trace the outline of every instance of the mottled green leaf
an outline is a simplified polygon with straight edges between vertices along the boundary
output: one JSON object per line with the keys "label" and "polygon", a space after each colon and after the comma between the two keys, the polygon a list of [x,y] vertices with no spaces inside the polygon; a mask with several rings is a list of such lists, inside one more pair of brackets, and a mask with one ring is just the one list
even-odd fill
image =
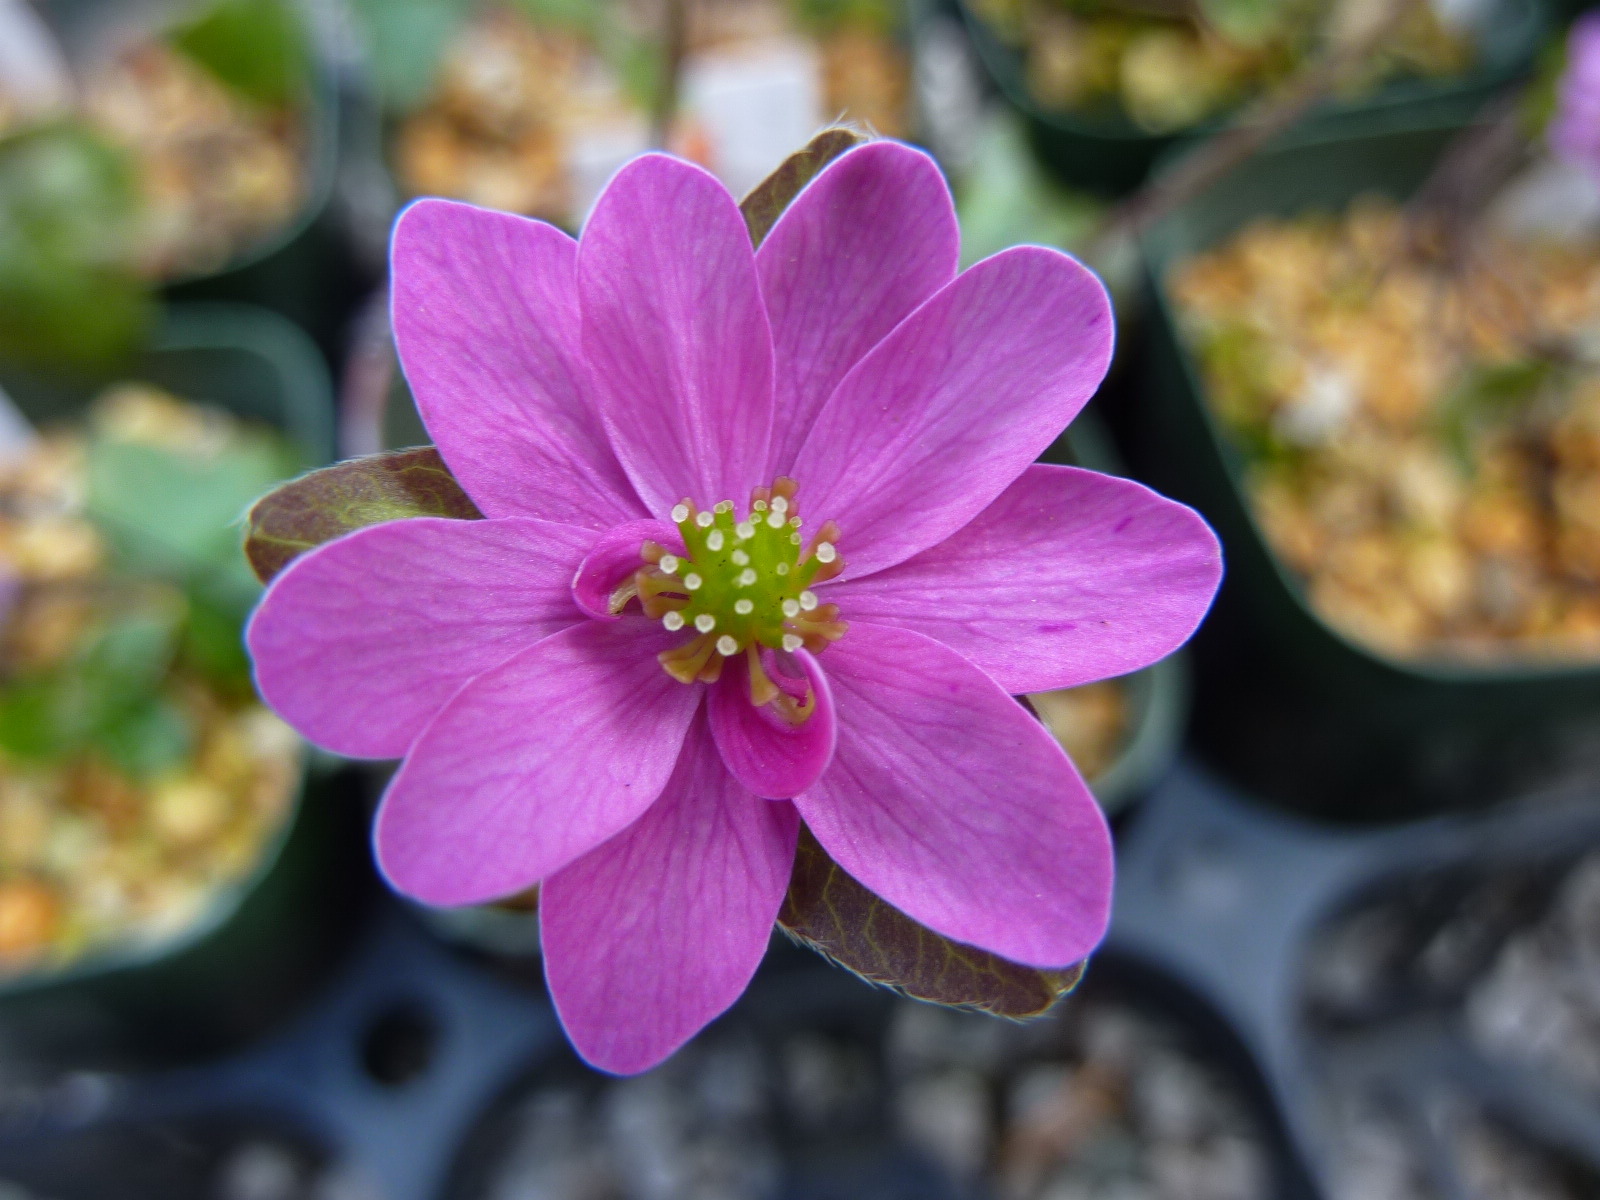
{"label": "mottled green leaf", "polygon": [[802,828],[795,866],[778,924],[792,937],[871,982],[891,988],[918,999],[1020,1019],[1042,1014],[1078,983],[1084,964],[1055,971],[1032,969],[945,938],[929,930],[875,896],[834,863],[809,830]]}
{"label": "mottled green leaf", "polygon": [[432,446],[356,458],[299,477],[263,496],[248,513],[245,552],[258,578],[267,583],[298,555],[355,529],[395,519],[424,516],[476,519],[483,517]]}
{"label": "mottled green leaf", "polygon": [[754,244],[759,246],[786,208],[800,192],[830,161],[867,139],[854,131],[841,127],[832,127],[819,132],[805,147],[791,155],[745,197],[740,206]]}
{"label": "mottled green leaf", "polygon": [[307,85],[310,67],[308,39],[296,9],[288,0],[221,0],[173,32],[172,44],[243,98],[268,107],[279,108],[292,104]]}

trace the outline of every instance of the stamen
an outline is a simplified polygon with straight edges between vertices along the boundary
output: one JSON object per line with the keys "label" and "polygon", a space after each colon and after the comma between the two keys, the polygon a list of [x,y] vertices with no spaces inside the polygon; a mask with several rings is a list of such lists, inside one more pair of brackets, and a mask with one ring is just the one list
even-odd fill
{"label": "stamen", "polygon": [[682,682],[714,682],[734,655],[746,653],[751,700],[794,724],[808,719],[816,708],[814,695],[798,700],[773,681],[761,657],[768,652],[823,651],[849,628],[838,617],[838,605],[821,603],[815,586],[844,572],[838,525],[828,520],[808,539],[802,537],[795,481],[781,477],[768,487],[753,487],[743,520],[732,500],[724,499],[702,510],[687,496],[671,512],[685,543],[676,553],[653,541],[640,544],[641,565],[615,594],[613,610],[638,600],[640,608],[669,632],[689,631],[685,643],[657,656],[666,670]]}

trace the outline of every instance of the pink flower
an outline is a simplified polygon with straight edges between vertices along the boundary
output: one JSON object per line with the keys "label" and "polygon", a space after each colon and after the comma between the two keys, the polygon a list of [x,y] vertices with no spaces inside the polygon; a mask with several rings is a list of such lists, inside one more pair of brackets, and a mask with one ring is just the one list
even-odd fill
{"label": "pink flower", "polygon": [[1576,19],[1568,34],[1566,67],[1557,88],[1556,110],[1548,131],[1551,147],[1559,157],[1600,174],[1600,13],[1590,13]]}
{"label": "pink flower", "polygon": [[755,252],[735,201],[709,173],[665,155],[635,159],[610,182],[577,242],[548,224],[432,199],[401,215],[392,247],[393,325],[407,376],[442,456],[487,520],[408,519],[361,529],[303,555],[272,584],[247,633],[262,695],[312,741],[348,756],[405,757],[382,803],[375,834],[380,865],[396,889],[433,905],[471,905],[538,884],[548,987],[573,1043],[592,1064],[616,1072],[642,1071],[663,1059],[740,996],[764,953],[790,874],[800,819],[859,882],[934,931],[1027,965],[1057,967],[1084,959],[1107,925],[1113,861],[1102,815],[1063,752],[1012,696],[1131,672],[1173,651],[1197,626],[1220,579],[1218,543],[1195,513],[1128,481],[1033,461],[1097,389],[1112,353],[1112,313],[1100,282],[1072,258],[1044,247],[1013,248],[957,275],[958,230],[946,185],[926,155],[885,140],[846,153],[816,178]]}

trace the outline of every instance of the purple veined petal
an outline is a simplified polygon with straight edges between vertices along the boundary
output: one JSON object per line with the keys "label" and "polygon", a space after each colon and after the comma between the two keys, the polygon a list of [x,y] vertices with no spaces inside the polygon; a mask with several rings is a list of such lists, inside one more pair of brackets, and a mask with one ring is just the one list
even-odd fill
{"label": "purple veined petal", "polygon": [[282,716],[314,744],[351,757],[390,758],[402,756],[427,724],[466,681],[582,619],[570,590],[573,573],[595,536],[591,530],[525,518],[469,521],[422,517],[361,528],[302,555],[274,580],[251,618],[246,634],[259,693]]}
{"label": "purple veined petal", "polygon": [[772,345],[748,232],[733,198],[714,177],[694,164],[652,153],[623,166],[599,198],[580,238],[577,270],[582,311],[582,340],[596,383],[596,403],[617,455],[646,505],[659,516],[687,496],[704,508],[728,498],[743,506],[752,487],[762,484],[772,423]]}
{"label": "purple veined petal", "polygon": [[926,153],[887,139],[860,146],[831,163],[786,210],[757,252],[758,272],[772,330],[775,369],[774,432],[767,476],[786,474],[818,413],[844,375],[903,318],[956,277],[960,234],[949,190],[938,167]]}
{"label": "purple veined petal", "polygon": [[487,516],[533,516],[599,529],[647,515],[613,454],[584,382],[576,278],[576,244],[568,235],[542,222],[446,200],[424,199],[411,204],[397,219],[391,251],[392,320],[397,349],[424,423],[459,482]]}
{"label": "purple veined petal", "polygon": [[758,800],[727,775],[703,721],[695,722],[676,769],[657,802],[631,827],[544,882],[539,901],[547,983],[557,1010],[574,1047],[592,1066],[629,1075],[657,1065],[741,996],[765,952],[791,874],[799,822],[791,803]]}
{"label": "purple veined petal", "polygon": [[1013,482],[1094,394],[1110,362],[1113,341],[1112,312],[1104,287],[1092,272],[1067,255],[1041,247],[1017,247],[977,263],[904,320],[846,375],[817,418],[794,463],[800,509],[812,524],[831,518],[839,524],[847,577],[858,578],[897,563],[941,541],[972,519]]}
{"label": "purple veined petal", "polygon": [[[744,656],[728,663],[719,682],[709,689],[707,705],[710,730],[729,772],[741,784],[759,797],[789,800],[815,782],[832,760],[838,732],[828,679],[813,656],[801,649],[791,656],[804,673],[803,687],[785,689],[800,698],[809,690],[814,707],[808,719],[793,726],[769,705],[758,707],[750,702],[749,674]],[[781,686],[786,682],[780,674],[771,676]]]}
{"label": "purple veined petal", "polygon": [[808,826],[838,864],[868,889],[937,933],[1026,965],[1057,968],[1082,960],[1102,939],[1109,919],[1113,869],[1110,836],[1100,809],[1070,762],[1044,727],[978,669],[943,644],[909,631],[857,622],[826,655],[840,725],[833,766],[794,803]]}
{"label": "purple veined petal", "polygon": [[621,615],[611,610],[612,596],[643,563],[640,553],[643,542],[649,539],[677,554],[684,554],[681,534],[677,527],[667,521],[646,520],[627,523],[605,532],[583,559],[571,584],[573,600],[586,615],[599,620],[619,620]]}
{"label": "purple veined petal", "polygon": [[1071,467],[1034,464],[974,520],[940,544],[900,564],[858,580],[828,586],[827,599],[841,604],[845,618],[911,629],[945,643],[990,675],[1005,691],[1016,694],[1070,687],[1136,670],[1169,655],[1190,637],[1210,607],[1222,576],[1221,547],[1200,515],[1131,481]]}
{"label": "purple veined petal", "polygon": [[653,803],[670,776],[703,692],[668,677],[654,657],[672,638],[652,622],[633,620],[613,623],[584,621],[537,644],[469,682],[424,730],[386,791],[374,828],[379,867],[397,890],[426,903],[444,906],[478,903],[517,892],[561,869],[630,825]]}

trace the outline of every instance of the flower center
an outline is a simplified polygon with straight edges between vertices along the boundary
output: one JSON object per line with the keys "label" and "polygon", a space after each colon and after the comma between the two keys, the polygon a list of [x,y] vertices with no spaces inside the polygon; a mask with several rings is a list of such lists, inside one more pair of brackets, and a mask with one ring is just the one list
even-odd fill
{"label": "flower center", "polygon": [[838,605],[821,603],[811,586],[839,575],[845,565],[836,548],[841,531],[832,520],[824,523],[807,544],[795,500],[797,486],[792,479],[779,478],[769,487],[754,488],[746,515],[738,517],[733,502],[725,499],[709,510],[698,510],[687,498],[671,511],[686,548],[681,557],[648,540],[640,547],[644,564],[632,580],[645,613],[672,631],[684,630],[692,635],[684,644],[659,656],[665,670],[684,683],[719,679],[725,660],[745,654],[750,669],[752,701],[759,705],[774,701],[780,692],[761,662],[762,649],[791,653],[803,648],[815,653],[843,636],[848,626],[839,620]]}

